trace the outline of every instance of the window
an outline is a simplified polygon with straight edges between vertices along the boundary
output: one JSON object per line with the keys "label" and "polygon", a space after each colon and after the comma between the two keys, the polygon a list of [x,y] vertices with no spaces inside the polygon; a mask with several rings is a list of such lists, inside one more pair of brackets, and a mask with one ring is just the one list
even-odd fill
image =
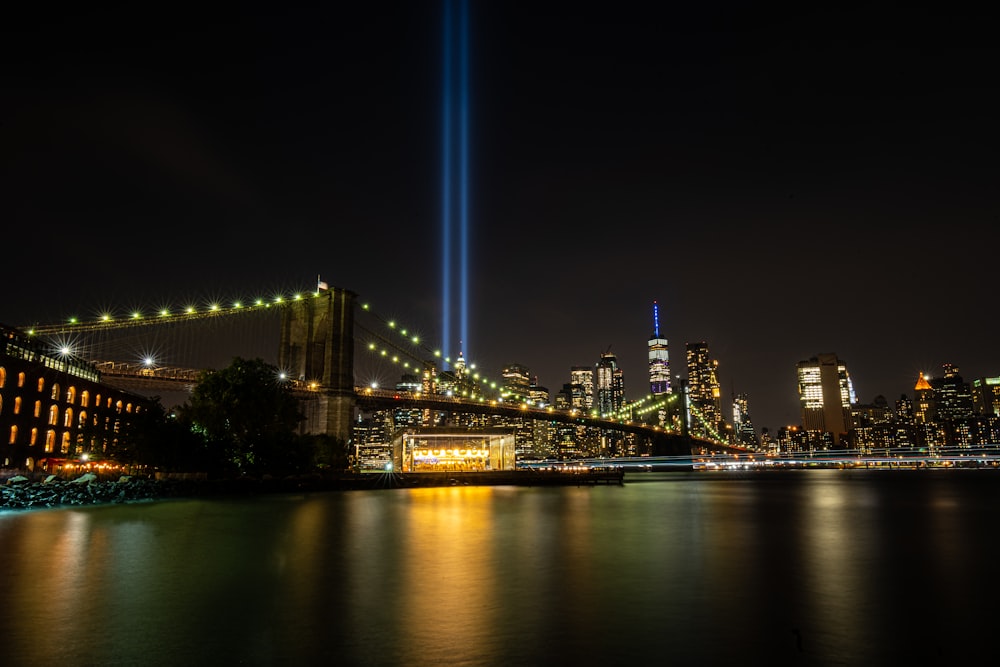
{"label": "window", "polygon": [[87,414],[85,411],[81,411],[79,417],[78,424],[79,428],[83,428],[86,426]]}
{"label": "window", "polygon": [[60,388],[58,383],[54,383],[52,386],[51,397],[52,400],[59,400],[60,396]]}
{"label": "window", "polygon": [[36,418],[40,418],[41,408],[41,401],[36,401],[35,403],[33,416]]}
{"label": "window", "polygon": [[65,431],[62,438],[61,449],[61,453],[65,454],[69,454],[69,449],[71,442],[70,433]]}
{"label": "window", "polygon": [[58,406],[54,405],[50,407],[48,425],[58,425]]}
{"label": "window", "polygon": [[75,404],[77,391],[75,386],[70,386],[67,392],[67,402],[70,404]]}
{"label": "window", "polygon": [[[22,402],[22,398],[19,396],[15,397],[14,410],[14,414],[20,414],[21,410]],[[2,400],[0,400],[0,406],[2,406]]]}
{"label": "window", "polygon": [[18,432],[18,428],[17,425],[12,425],[10,432],[9,444],[13,445],[16,444]]}
{"label": "window", "polygon": [[[116,404],[116,408],[119,415],[122,411],[123,407],[123,401],[119,400]],[[110,403],[110,398],[109,401]]]}
{"label": "window", "polygon": [[64,419],[63,423],[64,427],[68,428],[72,427],[73,423],[73,408],[67,408],[64,415]]}
{"label": "window", "polygon": [[30,445],[33,446],[37,444],[38,428],[32,428],[30,438]]}
{"label": "window", "polygon": [[89,398],[90,396],[89,391],[85,390],[81,393],[81,404],[80,402],[81,407],[89,407]]}
{"label": "window", "polygon": [[39,378],[38,381],[37,386],[39,394],[40,393],[44,391],[44,378]]}
{"label": "window", "polygon": [[0,388],[3,388],[5,386],[6,378],[6,371],[4,367],[0,367]]}
{"label": "window", "polygon": [[95,407],[100,408],[101,402],[101,395],[97,393],[95,403]]}
{"label": "window", "polygon": [[24,372],[20,372],[18,376],[18,387],[23,387],[25,383],[26,377],[25,373]]}
{"label": "window", "polygon": [[55,443],[55,431],[51,429],[46,432],[45,452],[53,452]]}

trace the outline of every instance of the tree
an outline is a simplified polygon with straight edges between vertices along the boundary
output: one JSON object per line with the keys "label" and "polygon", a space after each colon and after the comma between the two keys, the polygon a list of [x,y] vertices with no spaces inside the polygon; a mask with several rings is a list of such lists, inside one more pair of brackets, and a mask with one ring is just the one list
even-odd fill
{"label": "tree", "polygon": [[311,453],[306,449],[296,431],[303,418],[297,400],[280,380],[278,368],[259,359],[249,360],[237,356],[227,368],[203,373],[190,398],[179,410],[179,416],[204,442],[217,471],[240,474],[281,473],[302,470],[311,464]]}

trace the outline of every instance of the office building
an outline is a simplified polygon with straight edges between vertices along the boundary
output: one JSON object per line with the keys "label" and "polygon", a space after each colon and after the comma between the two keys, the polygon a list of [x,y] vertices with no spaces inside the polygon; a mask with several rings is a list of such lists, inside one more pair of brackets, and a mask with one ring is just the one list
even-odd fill
{"label": "office building", "polygon": [[852,382],[845,364],[832,353],[823,353],[797,364],[798,387],[802,416],[802,426],[805,431],[831,434],[834,446],[839,446],[842,439],[848,432],[851,422],[851,408],[857,402]]}
{"label": "office building", "polygon": [[653,333],[648,342],[648,354],[650,393],[655,396],[672,392],[671,391],[669,359],[667,339],[661,337],[660,332],[658,303],[653,301]]}

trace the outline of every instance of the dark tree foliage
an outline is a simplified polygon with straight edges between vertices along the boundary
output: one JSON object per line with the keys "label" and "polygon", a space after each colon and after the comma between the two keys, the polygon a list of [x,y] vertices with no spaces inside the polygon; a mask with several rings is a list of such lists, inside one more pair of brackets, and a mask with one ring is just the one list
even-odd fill
{"label": "dark tree foliage", "polygon": [[295,433],[302,419],[297,400],[280,380],[278,368],[259,359],[249,360],[237,357],[227,368],[204,373],[188,400],[178,411],[179,419],[201,438],[209,455],[209,472],[236,474],[292,473],[308,470],[313,466],[314,452],[308,447],[309,443]]}
{"label": "dark tree foliage", "polygon": [[207,453],[202,440],[196,436],[169,411],[164,408],[158,397],[154,397],[129,420],[118,435],[117,442],[109,445],[108,456],[122,464],[141,465],[169,471],[188,471],[204,469],[207,459]]}

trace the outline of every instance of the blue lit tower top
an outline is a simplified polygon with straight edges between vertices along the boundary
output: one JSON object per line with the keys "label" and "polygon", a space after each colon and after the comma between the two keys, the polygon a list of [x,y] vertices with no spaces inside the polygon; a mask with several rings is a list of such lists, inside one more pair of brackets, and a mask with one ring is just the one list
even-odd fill
{"label": "blue lit tower top", "polygon": [[648,341],[649,377],[651,394],[658,395],[671,392],[668,346],[668,340],[660,337],[659,314],[658,302],[653,301],[653,335]]}

